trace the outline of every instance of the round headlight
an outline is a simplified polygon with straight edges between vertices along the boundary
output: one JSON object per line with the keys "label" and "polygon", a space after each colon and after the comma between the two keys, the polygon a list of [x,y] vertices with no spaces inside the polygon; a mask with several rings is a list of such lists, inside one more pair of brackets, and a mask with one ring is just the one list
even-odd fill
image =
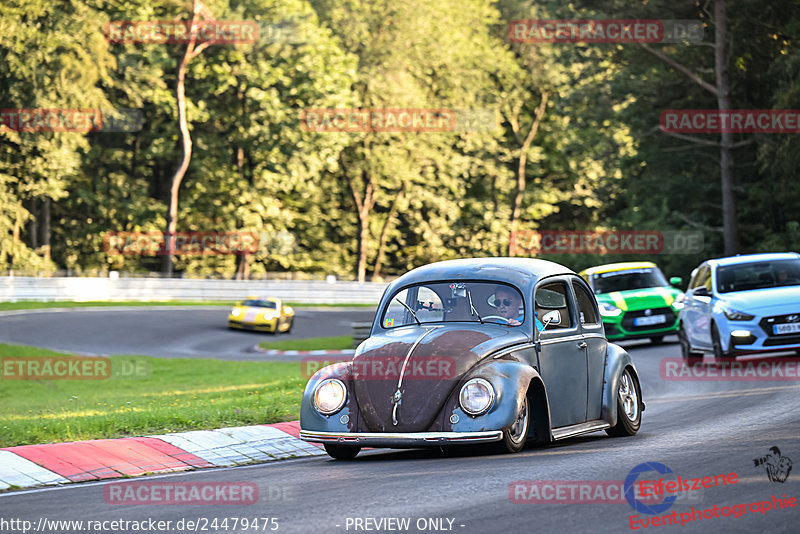
{"label": "round headlight", "polygon": [[241,310],[237,308],[236,308],[231,311],[231,315],[234,317],[239,317],[237,316],[241,315]]}
{"label": "round headlight", "polygon": [[346,389],[344,383],[337,379],[324,379],[317,387],[314,393],[314,400],[315,408],[321,413],[325,415],[330,415],[335,413],[341,409],[345,403],[346,399]]}
{"label": "round headlight", "polygon": [[459,397],[460,405],[465,412],[470,415],[479,415],[485,412],[491,407],[494,397],[494,389],[488,381],[480,378],[476,378],[468,381],[462,388]]}

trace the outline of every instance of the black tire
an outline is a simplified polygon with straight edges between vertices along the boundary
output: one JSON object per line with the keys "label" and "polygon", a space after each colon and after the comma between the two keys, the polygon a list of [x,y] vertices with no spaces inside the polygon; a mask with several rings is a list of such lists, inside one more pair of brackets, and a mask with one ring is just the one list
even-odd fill
{"label": "black tire", "polygon": [[606,430],[607,434],[614,437],[621,436],[634,436],[638,431],[641,424],[642,403],[640,386],[635,376],[631,372],[629,368],[626,368],[620,377],[617,395],[617,402],[618,406],[617,415],[617,422],[615,426]]}
{"label": "black tire", "polygon": [[342,460],[350,460],[355,458],[360,451],[362,447],[346,446],[331,444],[324,444],[324,448],[329,456],[335,459]]}
{"label": "black tire", "polygon": [[663,343],[664,335],[658,335],[656,336],[652,336],[651,335],[650,340],[652,344],[659,344]]}
{"label": "black tire", "polygon": [[286,331],[287,334],[291,333],[291,332],[293,325],[293,319],[292,317],[289,321],[289,325]]}
{"label": "black tire", "polygon": [[712,340],[712,344],[714,355],[715,361],[728,361],[735,360],[735,356],[731,355],[731,352],[723,352],[718,330],[716,325],[712,324],[711,333]]}
{"label": "black tire", "polygon": [[503,430],[502,439],[497,445],[500,452],[511,453],[515,453],[519,452],[524,448],[530,426],[531,418],[531,413],[529,399],[525,396],[520,411],[517,415],[517,421],[507,429]]}
{"label": "black tire", "polygon": [[681,324],[679,331],[679,339],[683,361],[687,365],[699,363],[701,362],[703,357],[702,353],[692,351],[687,335],[682,325]]}

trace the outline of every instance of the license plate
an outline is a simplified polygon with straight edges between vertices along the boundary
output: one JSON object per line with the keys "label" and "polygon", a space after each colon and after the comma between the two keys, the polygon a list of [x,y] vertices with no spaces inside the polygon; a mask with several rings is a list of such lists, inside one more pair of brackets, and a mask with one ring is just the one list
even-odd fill
{"label": "license plate", "polygon": [[800,332],[800,323],[790,323],[788,324],[779,324],[773,325],[773,334],[785,334],[796,333]]}
{"label": "license plate", "polygon": [[667,320],[666,316],[662,314],[659,315],[647,316],[635,318],[634,323],[635,326],[644,326],[665,323]]}

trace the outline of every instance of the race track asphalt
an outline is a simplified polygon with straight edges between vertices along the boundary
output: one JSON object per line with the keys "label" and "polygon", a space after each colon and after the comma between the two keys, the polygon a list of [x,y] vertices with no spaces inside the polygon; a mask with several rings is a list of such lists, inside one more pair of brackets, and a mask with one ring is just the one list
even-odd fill
{"label": "race track asphalt", "polygon": [[[232,360],[263,360],[265,356],[251,349],[261,341],[283,340],[351,335],[353,322],[372,321],[375,309],[358,307],[340,308],[297,308],[292,333],[272,334],[233,330],[226,328],[229,307],[182,307],[154,307],[150,308],[116,308],[70,309],[63,311],[35,310],[0,314],[0,342],[41,347],[59,351],[98,355],[143,355],[173,358],[199,357]],[[272,356],[273,360],[294,358]]]}
{"label": "race track asphalt", "polygon": [[[222,519],[228,518],[228,532],[283,532],[298,533],[399,532],[385,528],[366,530],[364,519],[409,518],[411,527],[400,532],[514,533],[614,533],[631,531],[630,516],[653,517],[635,510],[626,502],[609,504],[553,502],[542,504],[512,502],[509,491],[515,481],[625,480],[632,469],[645,462],[660,462],[685,479],[737,473],[736,484],[705,489],[691,502],[676,502],[665,514],[700,509],[771,500],[773,495],[800,498],[800,468],[795,466],[784,483],[770,481],[763,466],[757,467],[753,462],[776,445],[785,457],[800,463],[800,381],[678,381],[666,379],[659,371],[662,359],[680,356],[675,337],[667,343],[657,346],[636,342],[625,343],[640,373],[646,407],[641,430],[635,437],[609,438],[602,432],[559,442],[545,448],[528,448],[516,455],[490,454],[472,451],[441,454],[438,449],[401,451],[365,450],[353,461],[333,461],[326,456],[235,468],[215,469],[122,481],[122,484],[191,482],[196,483],[244,482],[258,485],[259,501],[252,505],[111,505],[104,497],[105,482],[75,484],[65,487],[0,494],[0,519],[48,520],[135,521],[172,521],[170,532],[188,532],[174,529],[179,520],[200,520],[198,532],[223,532]],[[761,512],[749,510],[745,515],[696,520],[683,526],[650,526],[646,532],[729,532],[798,533],[800,507]],[[117,331],[111,331],[112,323],[95,323],[85,333],[103,326],[103,344],[92,340],[93,349],[123,339],[126,352],[149,353],[158,345],[143,334],[126,334],[128,323],[116,318]],[[182,317],[177,324],[157,325],[162,340],[181,331],[203,334],[205,326],[216,335],[230,334],[213,324],[216,312],[196,311]],[[63,349],[66,342],[77,343],[80,338],[63,332],[95,316],[85,311],[55,328],[58,338],[39,328],[40,343]],[[235,518],[277,518],[278,530],[263,527],[231,530]],[[444,518],[443,528],[433,529],[427,518]],[[4,325],[0,337],[5,342],[14,329]],[[171,347],[176,355],[189,348],[184,336],[181,348]],[[14,337],[14,342],[33,341],[31,335]],[[307,320],[316,321],[319,315],[309,314]]]}

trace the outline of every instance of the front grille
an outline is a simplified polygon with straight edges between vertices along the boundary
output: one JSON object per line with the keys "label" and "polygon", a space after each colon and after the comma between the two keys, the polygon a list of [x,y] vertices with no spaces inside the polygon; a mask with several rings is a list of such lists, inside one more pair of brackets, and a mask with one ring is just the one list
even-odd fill
{"label": "front grille", "polygon": [[[650,309],[650,315],[646,314],[646,310],[639,310],[626,312],[621,323],[623,328],[629,332],[644,331],[668,328],[674,324],[676,318],[672,308],[668,307]],[[637,326],[633,323],[636,318],[649,316],[654,315],[666,315],[666,322],[650,325],[643,325]]]}
{"label": "front grille", "polygon": [[800,344],[800,335],[783,335],[779,336],[773,336],[764,341],[763,345],[768,346],[791,345]]}
{"label": "front grille", "polygon": [[606,336],[612,336],[620,334],[620,332],[616,325],[606,323],[608,324],[604,324],[604,328]]}
{"label": "front grille", "polygon": [[759,325],[768,337],[767,341],[763,344],[768,345],[780,345],[786,343],[792,343],[792,341],[784,341],[784,340],[798,337],[798,333],[778,334],[773,334],[773,326],[777,324],[795,323],[800,323],[800,312],[796,312],[794,313],[765,317],[759,321]]}

